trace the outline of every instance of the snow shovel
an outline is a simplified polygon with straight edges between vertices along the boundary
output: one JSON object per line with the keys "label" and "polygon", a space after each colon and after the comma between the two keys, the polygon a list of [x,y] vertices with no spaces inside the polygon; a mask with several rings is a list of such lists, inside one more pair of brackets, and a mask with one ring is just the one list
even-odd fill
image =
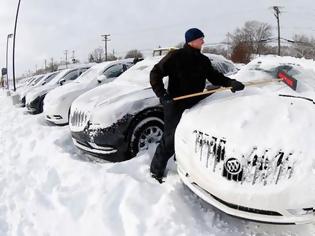
{"label": "snow shovel", "polygon": [[[297,80],[291,77],[290,77],[283,72],[279,72],[278,77],[280,77],[276,79],[262,80],[258,80],[245,83],[244,82],[245,87],[252,86],[260,85],[275,82],[281,82],[281,81],[288,85],[291,89],[296,90],[297,84]],[[193,97],[209,94],[217,92],[220,92],[229,90],[233,87],[222,87],[218,88],[210,90],[206,90],[202,92],[195,93],[177,97],[173,98],[174,101],[180,100]]]}

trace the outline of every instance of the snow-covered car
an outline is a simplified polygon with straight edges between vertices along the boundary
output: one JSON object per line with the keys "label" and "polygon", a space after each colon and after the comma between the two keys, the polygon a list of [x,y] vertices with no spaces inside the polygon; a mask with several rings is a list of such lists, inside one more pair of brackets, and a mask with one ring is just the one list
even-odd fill
{"label": "snow-covered car", "polygon": [[[73,140],[75,145],[82,150],[110,161],[121,161],[129,159],[134,156],[141,150],[146,150],[151,144],[159,141],[163,133],[164,126],[163,117],[163,109],[153,91],[149,82],[149,74],[154,65],[159,62],[162,56],[158,56],[145,59],[135,65],[111,83],[96,88],[87,92],[79,97],[72,103],[69,123]],[[228,72],[237,71],[232,63],[225,59],[212,55],[207,55],[217,69],[224,68],[223,64],[230,68]]]}
{"label": "snow-covered car", "polygon": [[26,100],[25,98],[27,93],[28,93],[35,88],[43,85],[47,83],[53,79],[58,73],[59,72],[52,72],[44,75],[42,75],[36,76],[36,80],[35,78],[32,82],[25,86],[20,88],[17,92],[18,96],[19,94],[20,104],[18,104],[22,107],[25,107]]}
{"label": "snow-covered car", "polygon": [[79,96],[89,90],[98,86],[102,84],[111,82],[130,67],[133,65],[132,60],[120,60],[108,62],[104,62],[96,65],[92,67],[84,73],[77,79],[72,83],[67,84],[63,86],[55,88],[47,94],[44,100],[44,113],[45,119],[53,123],[58,124],[67,124],[70,111],[70,107],[73,101]]}
{"label": "snow-covered car", "polygon": [[[243,91],[235,94],[228,91],[215,94],[205,99],[189,110],[185,111],[176,130],[175,139],[175,152],[179,176],[188,187],[199,196],[210,204],[231,215],[256,221],[283,224],[298,224],[314,222],[315,197],[311,190],[314,185],[315,143],[315,77],[315,62],[306,63],[301,59],[286,57],[266,56],[254,60],[242,68],[233,78],[246,83],[255,80],[272,80],[258,86],[248,87]],[[275,74],[289,82],[292,78],[297,80],[296,90],[292,89],[284,83],[277,80]]]}
{"label": "snow-covered car", "polygon": [[72,82],[76,79],[84,72],[92,66],[90,65],[82,65],[84,66],[79,66],[75,68],[62,70],[62,71],[57,74],[53,79],[44,85],[39,87],[35,88],[26,95],[26,103],[27,111],[32,114],[37,114],[42,112],[43,110],[43,101],[47,93],[53,89],[64,84]]}

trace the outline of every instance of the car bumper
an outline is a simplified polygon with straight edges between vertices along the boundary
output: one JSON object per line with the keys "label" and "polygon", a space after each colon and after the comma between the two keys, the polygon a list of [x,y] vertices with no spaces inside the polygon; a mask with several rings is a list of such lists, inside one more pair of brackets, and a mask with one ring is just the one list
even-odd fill
{"label": "car bumper", "polygon": [[45,95],[38,97],[34,100],[29,103],[26,104],[27,111],[31,114],[38,114],[42,112],[43,110],[42,103],[45,96]]}
{"label": "car bumper", "polygon": [[68,123],[69,109],[70,105],[65,101],[59,102],[61,101],[50,101],[49,103],[44,100],[44,106],[43,108],[44,112],[44,116],[46,120],[55,124],[59,125],[63,125]]}
{"label": "car bumper", "polygon": [[83,131],[73,131],[71,132],[74,144],[77,147],[83,151],[98,157],[109,161],[116,162],[127,160],[131,158],[128,153],[129,141],[128,142],[129,133],[128,129],[133,116],[127,115],[115,123],[109,127],[97,129],[87,128],[91,126],[89,125],[86,126]]}
{"label": "car bumper", "polygon": [[84,143],[80,143],[80,142],[73,138],[73,141],[75,145],[76,146],[80,149],[84,151],[88,152],[92,154],[99,155],[112,155],[116,153],[117,153],[117,149],[112,147],[100,146],[94,143],[90,142]]}
{"label": "car bumper", "polygon": [[113,139],[111,139],[106,135],[99,135],[96,140],[87,133],[83,132],[72,132],[72,138],[75,146],[84,152],[90,154],[99,158],[113,162],[118,162],[123,161],[127,159],[128,143],[124,141],[124,137],[117,138],[119,137],[113,135]]}
{"label": "car bumper", "polygon": [[66,124],[68,123],[68,119],[64,118],[63,116],[54,114],[54,115],[49,114],[45,114],[45,119],[48,121],[58,125]]}
{"label": "car bumper", "polygon": [[30,104],[26,104],[26,106],[28,113],[32,114],[36,114],[40,113],[38,108],[36,107],[31,106]]}
{"label": "car bumper", "polygon": [[245,219],[259,222],[275,224],[299,224],[314,223],[315,219],[314,209],[310,209],[310,214],[300,216],[296,216],[291,214],[285,209],[274,211],[270,209],[258,209],[252,208],[245,206],[241,206],[230,202],[226,202],[225,200],[220,198],[209,192],[205,189],[198,185],[198,181],[191,176],[181,167],[183,166],[178,165],[178,173],[180,177],[184,184],[188,187],[197,195],[205,201],[222,211],[230,215]]}

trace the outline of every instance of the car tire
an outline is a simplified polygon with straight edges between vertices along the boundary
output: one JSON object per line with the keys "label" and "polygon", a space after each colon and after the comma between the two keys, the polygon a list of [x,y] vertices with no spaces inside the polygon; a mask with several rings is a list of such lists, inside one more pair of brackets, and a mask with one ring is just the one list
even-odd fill
{"label": "car tire", "polygon": [[130,139],[128,151],[131,158],[137,155],[138,152],[143,150],[147,150],[151,144],[159,142],[163,134],[164,128],[164,124],[163,120],[159,117],[155,116],[147,116],[139,121],[134,127],[130,136]]}

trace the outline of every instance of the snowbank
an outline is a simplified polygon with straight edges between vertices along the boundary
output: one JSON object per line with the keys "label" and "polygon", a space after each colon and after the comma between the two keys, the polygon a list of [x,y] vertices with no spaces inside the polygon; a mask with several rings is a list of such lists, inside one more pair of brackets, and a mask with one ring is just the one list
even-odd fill
{"label": "snowbank", "polygon": [[1,158],[0,173],[0,235],[79,235],[113,235],[117,236],[124,235],[216,235],[220,236],[237,235],[297,235],[306,236],[315,234],[315,225],[291,226],[281,226],[260,224],[234,218],[216,210],[189,191],[180,181],[173,161],[169,161],[168,176],[165,183],[161,185],[150,178],[148,168],[153,151],[142,153],[132,160],[121,163],[112,163],[97,161],[93,158],[79,152],[73,145],[68,126],[59,127],[51,126],[44,121],[43,115],[34,116],[26,114],[25,110],[13,107],[4,91],[0,91],[0,154]]}

